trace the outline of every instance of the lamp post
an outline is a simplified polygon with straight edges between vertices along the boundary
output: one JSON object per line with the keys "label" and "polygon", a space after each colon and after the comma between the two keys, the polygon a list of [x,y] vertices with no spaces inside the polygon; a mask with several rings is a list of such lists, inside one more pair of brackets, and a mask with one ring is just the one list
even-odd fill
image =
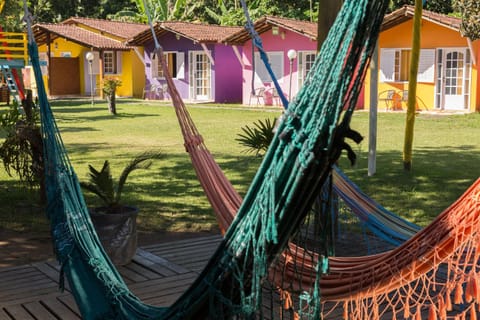
{"label": "lamp post", "polygon": [[289,98],[287,98],[291,101],[292,99],[291,97],[292,83],[293,63],[293,60],[297,57],[297,53],[296,50],[292,49],[291,49],[287,52],[287,56],[290,62],[290,66],[289,85]]}
{"label": "lamp post", "polygon": [[86,53],[85,57],[87,60],[89,64],[90,81],[91,97],[91,101],[92,107],[94,104],[94,95],[93,76],[93,72],[92,68],[94,57],[94,56],[93,52],[90,51]]}

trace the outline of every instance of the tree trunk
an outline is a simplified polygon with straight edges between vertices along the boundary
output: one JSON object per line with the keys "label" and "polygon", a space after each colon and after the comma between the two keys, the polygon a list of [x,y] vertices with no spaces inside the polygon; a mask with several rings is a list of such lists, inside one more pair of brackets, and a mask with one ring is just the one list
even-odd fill
{"label": "tree trunk", "polygon": [[415,10],[413,30],[413,35],[409,78],[408,95],[408,102],[406,120],[405,134],[403,158],[404,169],[407,171],[411,171],[412,167],[413,151],[414,126],[415,120],[416,102],[417,77],[420,52],[420,45],[422,10],[422,0],[415,0]]}
{"label": "tree trunk", "polygon": [[109,111],[111,114],[115,115],[117,114],[116,109],[116,101],[115,90],[113,93],[109,94],[108,93],[106,97],[107,99]]}
{"label": "tree trunk", "polygon": [[337,14],[340,10],[343,3],[343,1],[335,0],[319,0],[318,14],[317,37],[317,51],[320,51],[321,46],[326,38],[330,29],[334,22],[336,18]]}

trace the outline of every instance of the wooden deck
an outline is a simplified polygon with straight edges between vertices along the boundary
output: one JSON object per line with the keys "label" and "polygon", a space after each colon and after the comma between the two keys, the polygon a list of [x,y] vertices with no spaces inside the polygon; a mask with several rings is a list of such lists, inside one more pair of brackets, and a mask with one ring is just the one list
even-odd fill
{"label": "wooden deck", "polygon": [[[196,278],[207,262],[221,240],[221,236],[209,236],[143,247],[138,250],[131,263],[118,269],[131,290],[143,301],[151,304],[167,306],[173,303]],[[59,266],[56,261],[47,261],[23,266],[0,269],[0,320],[13,319],[29,320],[60,319],[66,320],[75,319],[82,319],[70,290],[67,287],[63,293],[58,290]]]}
{"label": "wooden deck", "polygon": [[[185,291],[203,269],[222,239],[220,235],[216,235],[140,247],[130,264],[117,268],[133,293],[146,303],[161,306],[169,306]],[[30,320],[59,319],[63,320],[82,319],[68,285],[63,293],[58,290],[59,272],[60,268],[56,261],[46,261],[22,266],[6,268],[0,268],[0,320]],[[294,319],[293,315],[286,311],[282,311],[278,304],[278,296],[276,292],[267,291],[264,297],[264,310],[266,314],[270,314],[272,310],[271,302],[273,298],[275,319],[281,318],[278,312],[282,312],[283,319]],[[329,320],[342,318],[341,310],[328,316]],[[352,247],[348,245],[348,251],[353,251]]]}
{"label": "wooden deck", "polygon": [[[220,235],[216,235],[146,246],[138,249],[136,254],[131,263],[118,269],[131,290],[136,295],[143,301],[152,305],[169,306],[185,291],[203,269],[222,239]],[[68,287],[61,293],[58,288],[59,267],[56,261],[47,261],[23,266],[4,268],[0,268],[0,320],[31,320],[62,319],[60,320],[82,319],[73,297]],[[269,314],[271,310],[272,292],[264,296],[264,311]],[[344,319],[341,308],[333,313],[328,315],[327,319]],[[274,313],[276,318],[281,309],[277,304],[279,300],[274,296]],[[392,319],[392,314],[388,313],[381,319]],[[283,314],[284,318],[293,319],[293,315]]]}

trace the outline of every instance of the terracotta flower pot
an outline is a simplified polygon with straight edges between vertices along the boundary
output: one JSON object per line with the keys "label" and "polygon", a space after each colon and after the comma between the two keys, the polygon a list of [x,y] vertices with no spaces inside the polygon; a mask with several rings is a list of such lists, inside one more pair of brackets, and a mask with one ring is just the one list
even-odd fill
{"label": "terracotta flower pot", "polygon": [[124,206],[121,213],[102,213],[105,209],[101,207],[90,209],[90,215],[93,223],[104,249],[114,264],[119,265],[124,265],[129,263],[135,254],[137,247],[137,235],[136,220],[138,213],[138,208]]}

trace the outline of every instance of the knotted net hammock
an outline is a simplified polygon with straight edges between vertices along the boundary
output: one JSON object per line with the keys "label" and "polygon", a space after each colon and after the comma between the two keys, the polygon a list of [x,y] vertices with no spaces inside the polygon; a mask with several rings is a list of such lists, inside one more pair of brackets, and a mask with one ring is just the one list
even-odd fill
{"label": "knotted net hammock", "polygon": [[[460,245],[457,237],[462,238],[466,235],[459,224],[453,234],[448,233],[445,239],[432,237],[432,232],[439,236],[442,223],[438,221],[448,219],[454,222],[459,216],[478,214],[478,180],[458,201],[444,212],[431,226],[397,250],[374,256],[349,258],[331,257],[329,273],[318,279],[319,255],[313,251],[309,251],[293,243],[289,244],[286,251],[281,255],[268,278],[280,295],[280,299],[285,309],[295,309],[293,317],[305,314],[301,303],[309,309],[312,304],[314,287],[319,282],[322,310],[321,314],[327,318],[337,313],[340,307],[345,319],[393,319],[397,317],[424,319],[446,318],[447,313],[452,317],[473,317],[477,314],[472,303],[476,288],[476,268],[478,257],[468,260],[455,258],[465,249],[475,250],[475,233],[469,234],[470,244]],[[185,142],[186,149],[190,156],[200,182],[215,212],[222,232],[227,229],[240,205],[241,198],[227,179],[205,145],[202,138],[176,90],[171,78],[166,77]],[[366,195],[335,166],[332,172],[334,189],[360,219],[377,235],[395,245],[399,245],[412,237],[420,228],[391,213]],[[466,286],[465,303],[453,311],[451,300],[461,305],[462,284]],[[452,243],[456,244],[449,248],[448,253],[441,256],[437,254],[442,251]],[[417,260],[429,259],[421,267]],[[452,287],[457,288],[452,298]],[[403,276],[409,272],[414,276]],[[432,240],[427,245],[426,239]],[[297,306],[293,308],[294,300]]]}
{"label": "knotted net hammock", "polygon": [[[206,267],[189,289],[171,306],[162,308],[145,304],[132,294],[103,250],[92,226],[76,175],[70,163],[46,95],[42,79],[37,47],[29,29],[29,51],[38,87],[46,169],[47,201],[47,213],[50,220],[57,257],[84,319],[195,319],[210,318],[217,319],[262,317],[262,284],[273,272],[269,268],[286,246],[289,238],[295,233],[325,181],[332,165],[340,154],[339,146],[343,136],[342,128],[347,127],[379,30],[388,1],[354,0],[345,2],[337,21],[313,68],[313,72],[299,94],[297,102],[291,105],[253,182],[222,242]],[[309,311],[304,318],[318,319],[321,311],[320,290],[317,286],[307,304]],[[317,258],[317,271],[327,271],[326,260]],[[357,267],[363,264],[339,261],[339,265]],[[344,105],[347,109],[342,121],[340,115]],[[442,256],[452,247],[447,247],[438,256]],[[333,292],[332,297],[342,297],[341,293]],[[465,239],[471,235],[465,231]],[[342,283],[339,291],[346,288]],[[286,273],[278,269],[277,274]]]}

